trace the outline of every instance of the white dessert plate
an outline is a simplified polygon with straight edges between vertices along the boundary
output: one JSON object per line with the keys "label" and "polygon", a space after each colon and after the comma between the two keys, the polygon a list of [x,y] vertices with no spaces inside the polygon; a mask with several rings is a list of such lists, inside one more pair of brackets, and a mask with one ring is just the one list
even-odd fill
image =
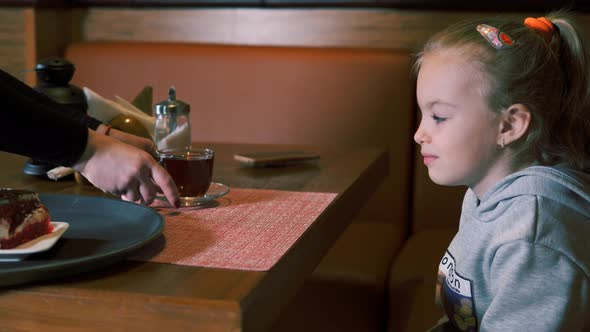
{"label": "white dessert plate", "polygon": [[66,222],[60,222],[56,221],[51,223],[53,229],[52,233],[47,234],[25,243],[17,247],[10,249],[0,249],[0,262],[11,262],[23,260],[23,259],[32,254],[48,250],[52,247],[68,228],[69,224]]}

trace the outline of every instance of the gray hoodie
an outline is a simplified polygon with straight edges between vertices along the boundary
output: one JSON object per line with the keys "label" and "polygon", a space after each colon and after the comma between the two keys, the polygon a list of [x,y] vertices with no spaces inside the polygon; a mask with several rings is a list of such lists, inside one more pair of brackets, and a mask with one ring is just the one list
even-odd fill
{"label": "gray hoodie", "polygon": [[590,178],[588,174],[557,167],[534,166],[507,176],[487,192],[480,202],[471,189],[467,191],[463,203],[459,230],[440,263],[436,298],[443,307],[450,322],[461,331],[590,331],[590,194]]}

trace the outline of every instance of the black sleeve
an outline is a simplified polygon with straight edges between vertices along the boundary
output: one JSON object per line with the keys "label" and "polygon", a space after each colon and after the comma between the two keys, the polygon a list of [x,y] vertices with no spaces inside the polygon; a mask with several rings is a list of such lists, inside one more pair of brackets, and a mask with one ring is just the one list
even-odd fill
{"label": "black sleeve", "polygon": [[[27,86],[19,80],[0,70],[0,116],[0,150],[27,156],[59,165],[71,166],[80,158],[86,146],[88,138],[87,128],[89,124],[82,113],[59,104],[47,97]],[[77,117],[73,112],[83,115]]]}
{"label": "black sleeve", "polygon": [[[47,104],[51,105],[56,103],[51,98],[31,88],[27,85],[0,69],[0,83],[3,87],[4,83],[11,85],[15,93],[19,93],[32,99],[42,104]],[[89,129],[95,130],[102,122],[79,111],[69,107],[60,107],[59,112],[66,115],[79,122],[86,125]]]}

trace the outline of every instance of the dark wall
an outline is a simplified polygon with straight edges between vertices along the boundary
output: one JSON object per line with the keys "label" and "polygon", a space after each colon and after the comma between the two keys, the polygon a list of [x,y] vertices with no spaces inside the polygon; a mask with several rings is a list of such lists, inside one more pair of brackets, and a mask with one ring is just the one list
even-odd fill
{"label": "dark wall", "polygon": [[211,6],[277,7],[365,7],[411,9],[420,10],[479,11],[512,12],[518,11],[541,12],[565,8],[575,11],[590,12],[590,0],[506,0],[484,1],[462,0],[332,0],[0,0],[0,6],[17,6],[54,7],[106,6],[113,7],[188,7]]}

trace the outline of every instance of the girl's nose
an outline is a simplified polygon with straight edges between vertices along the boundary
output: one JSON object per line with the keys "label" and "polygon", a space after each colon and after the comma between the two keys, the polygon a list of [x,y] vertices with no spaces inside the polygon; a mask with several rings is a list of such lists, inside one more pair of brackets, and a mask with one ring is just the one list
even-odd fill
{"label": "girl's nose", "polygon": [[428,137],[422,128],[422,126],[419,126],[414,135],[414,140],[417,144],[421,144],[424,142],[428,142],[429,138]]}

